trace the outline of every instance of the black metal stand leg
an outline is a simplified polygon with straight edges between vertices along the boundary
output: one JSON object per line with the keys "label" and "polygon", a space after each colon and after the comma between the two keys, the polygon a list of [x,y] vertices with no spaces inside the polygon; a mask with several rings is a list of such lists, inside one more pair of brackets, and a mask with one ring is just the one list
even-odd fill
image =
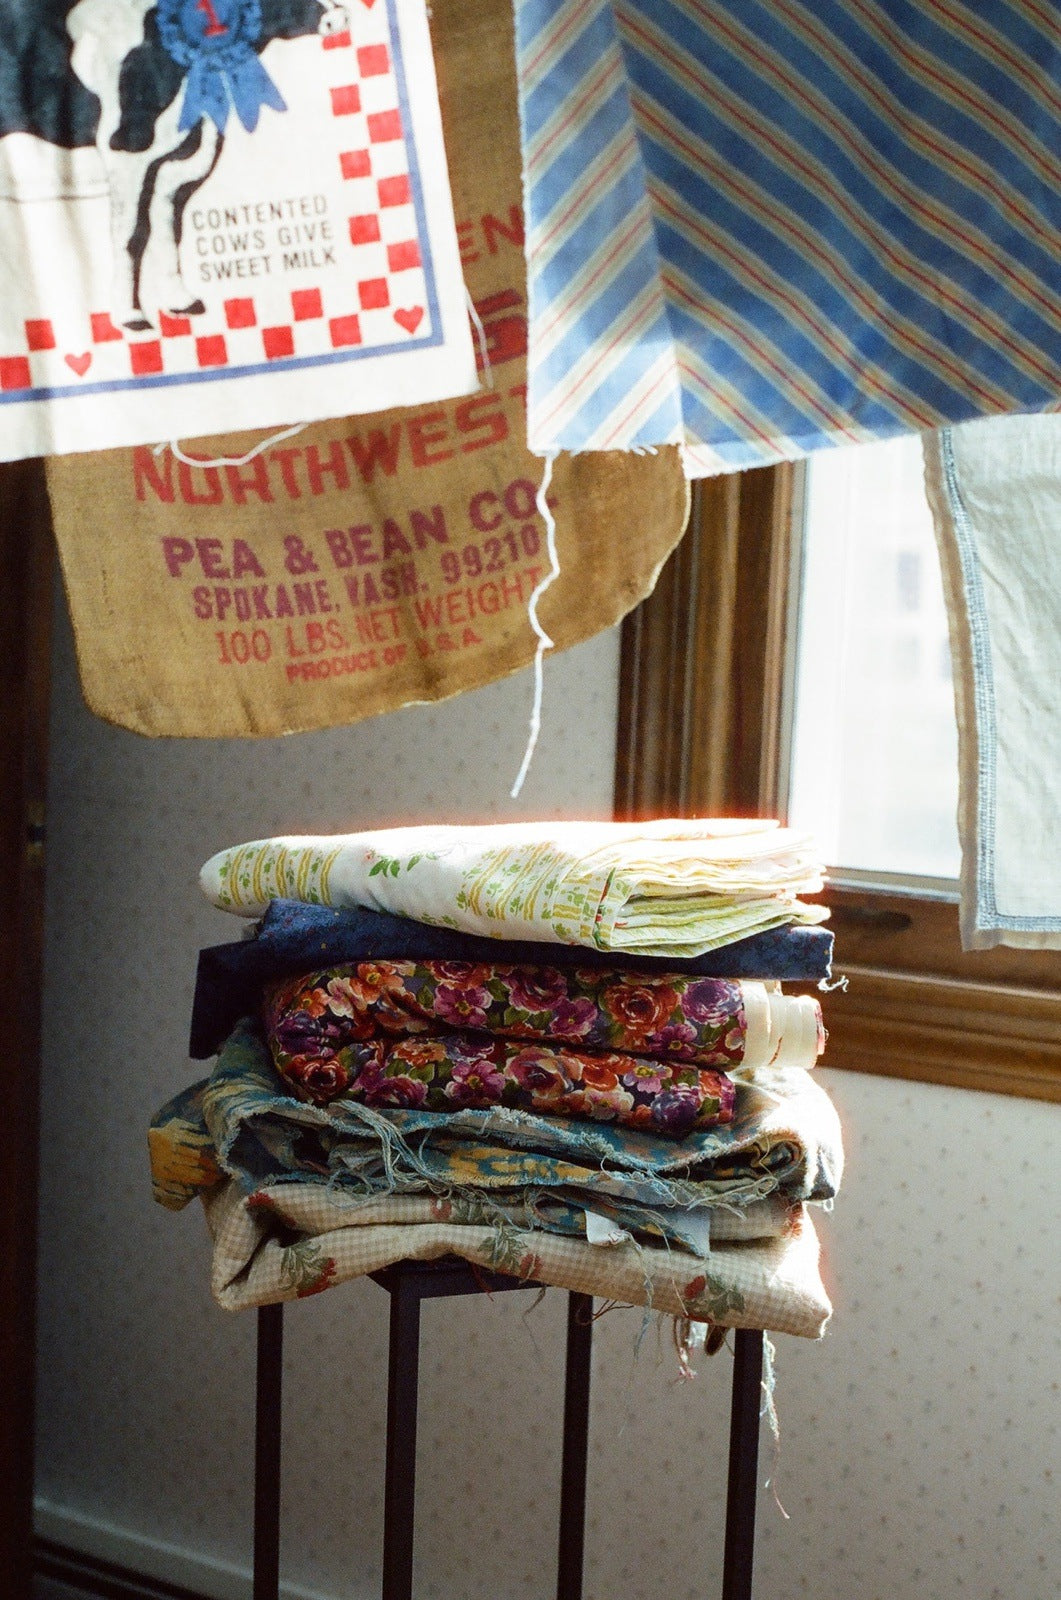
{"label": "black metal stand leg", "polygon": [[736,1330],[733,1381],[722,1600],[752,1600],[752,1587],[763,1350],[762,1330]]}
{"label": "black metal stand leg", "polygon": [[568,1311],[557,1590],[557,1600],[581,1600],[582,1594],[593,1307],[592,1296],[578,1292],[569,1292]]}
{"label": "black metal stand leg", "polygon": [[257,1349],[254,1526],[253,1533],[253,1600],[278,1600],[279,1590],[283,1313],[282,1302],[259,1307],[257,1323]]}
{"label": "black metal stand leg", "polygon": [[400,1276],[391,1290],[386,1458],[384,1504],[384,1531],[382,1600],[412,1600],[414,1525],[420,1313],[420,1292],[416,1282]]}

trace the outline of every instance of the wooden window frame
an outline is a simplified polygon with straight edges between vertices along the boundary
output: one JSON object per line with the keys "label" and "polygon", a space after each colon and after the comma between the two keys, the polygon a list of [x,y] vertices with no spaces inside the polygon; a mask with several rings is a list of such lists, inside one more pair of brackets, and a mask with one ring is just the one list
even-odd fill
{"label": "wooden window frame", "polygon": [[[625,619],[622,630],[615,802],[618,817],[742,815],[784,817],[781,756],[786,717],[786,662],[792,634],[793,509],[798,497],[799,468],[787,465],[704,480],[695,486],[689,528],[646,601]],[[823,998],[829,1041],[825,1063],[833,1067],[1053,1101],[1061,1100],[1061,952],[1008,949],[962,952],[955,901],[834,882],[820,898],[831,907],[836,943],[833,971],[848,981]]]}

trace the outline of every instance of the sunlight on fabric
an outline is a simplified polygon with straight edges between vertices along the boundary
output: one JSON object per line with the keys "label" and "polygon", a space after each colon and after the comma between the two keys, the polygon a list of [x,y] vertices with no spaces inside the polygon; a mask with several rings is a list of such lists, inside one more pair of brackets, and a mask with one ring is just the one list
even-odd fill
{"label": "sunlight on fabric", "polygon": [[790,820],[795,827],[813,830],[825,859],[835,868],[954,879],[961,865],[957,831],[957,739],[946,616],[931,518],[924,490],[920,438],[913,437],[817,454],[806,466],[801,614],[794,677],[795,711],[791,761]]}

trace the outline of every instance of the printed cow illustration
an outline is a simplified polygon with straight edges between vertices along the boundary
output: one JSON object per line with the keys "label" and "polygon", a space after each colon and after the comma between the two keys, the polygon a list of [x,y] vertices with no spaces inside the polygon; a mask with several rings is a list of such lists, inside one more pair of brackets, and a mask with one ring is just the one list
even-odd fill
{"label": "printed cow illustration", "polygon": [[218,165],[231,115],[252,132],[264,107],[283,112],[284,100],[258,57],[269,42],[343,30],[348,16],[339,0],[7,0],[0,0],[0,159],[1,174],[8,174],[8,197],[30,203],[46,198],[69,200],[103,190],[108,196],[113,263],[111,318],[134,332],[152,326],[159,312],[190,317],[203,312],[203,303],[182,281],[179,259],[183,214],[189,199]]}

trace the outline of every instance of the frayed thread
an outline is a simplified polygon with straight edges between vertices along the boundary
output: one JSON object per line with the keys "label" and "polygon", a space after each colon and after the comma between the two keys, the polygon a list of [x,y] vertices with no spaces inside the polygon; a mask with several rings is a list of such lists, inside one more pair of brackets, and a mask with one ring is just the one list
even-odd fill
{"label": "frayed thread", "polygon": [[703,1350],[705,1325],[687,1317],[673,1317],[672,1322],[672,1338],[678,1361],[678,1382],[687,1382],[697,1378],[697,1370],[692,1364],[694,1352],[698,1349]]}
{"label": "frayed thread", "polygon": [[510,794],[511,799],[518,798],[531,763],[540,732],[543,691],[543,659],[546,651],[553,648],[554,642],[541,626],[537,615],[538,601],[560,574],[560,566],[556,546],[556,529],[555,520],[547,501],[547,492],[551,482],[555,453],[546,456],[542,480],[537,493],[536,504],[546,528],[546,545],[550,563],[550,569],[532,592],[528,604],[528,618],[538,640],[534,661],[534,689],[529,732],[524,757]]}
{"label": "frayed thread", "polygon": [[486,332],[480,315],[469,290],[466,285],[465,290],[468,314],[476,333],[482,369],[484,387],[491,390],[495,387],[490,359]]}
{"label": "frayed thread", "polygon": [[303,422],[288,426],[264,439],[240,457],[196,457],[187,455],[176,440],[160,443],[153,447],[153,454],[158,455],[168,448],[177,460],[190,467],[243,466],[272,446],[304,430],[308,423]]}
{"label": "frayed thread", "polygon": [[770,1474],[764,1481],[764,1487],[770,1489],[777,1508],[785,1520],[791,1520],[781,1501],[774,1483],[780,1464],[780,1431],[778,1414],[776,1406],[776,1350],[768,1334],[764,1333],[763,1345],[762,1400],[759,1416],[767,1418],[773,1441],[773,1460]]}

